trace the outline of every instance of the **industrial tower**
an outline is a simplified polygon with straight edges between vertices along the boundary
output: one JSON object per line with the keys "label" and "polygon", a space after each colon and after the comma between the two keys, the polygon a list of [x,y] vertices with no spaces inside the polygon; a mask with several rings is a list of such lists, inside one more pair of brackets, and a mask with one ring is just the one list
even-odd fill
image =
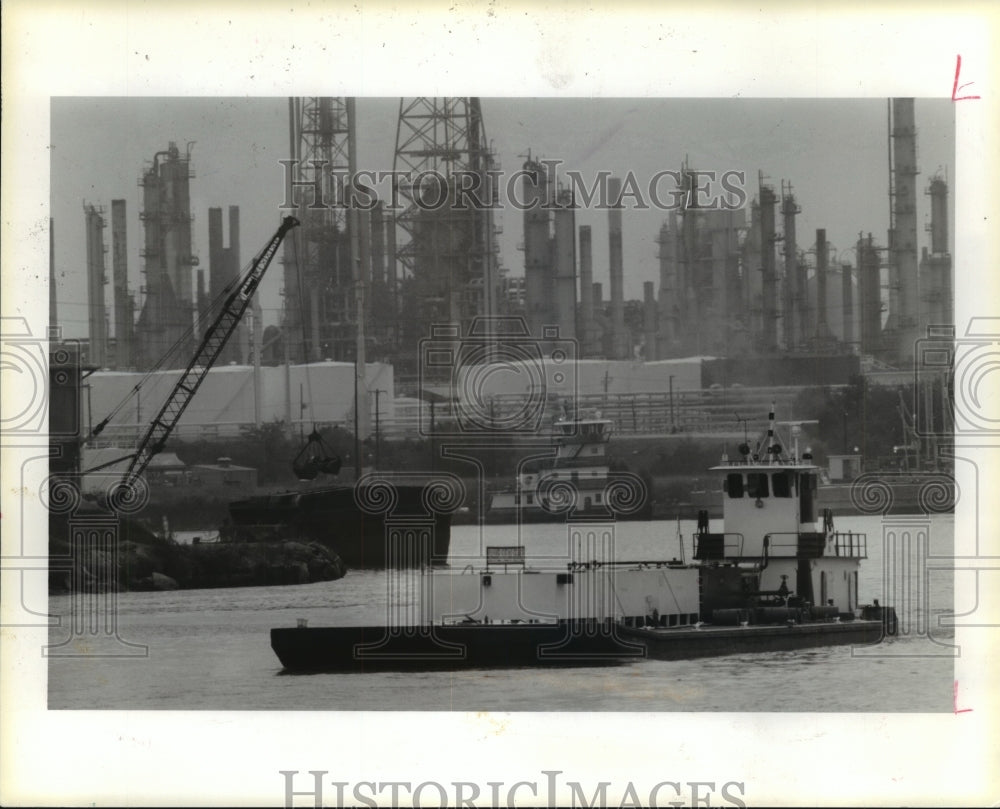
{"label": "industrial tower", "polygon": [[167,150],[156,153],[151,166],[144,171],[139,181],[143,191],[143,206],[140,217],[144,225],[144,245],[141,254],[145,262],[145,299],[136,328],[137,345],[136,350],[137,366],[141,369],[151,368],[173,349],[177,349],[173,366],[191,354],[195,307],[193,297],[192,270],[199,262],[192,252],[189,180],[192,176],[190,165],[190,144],[183,155],[172,141]]}
{"label": "industrial tower", "polygon": [[[398,238],[394,253],[400,267],[399,294],[401,352],[429,334],[430,324],[440,321],[467,324],[477,315],[495,315],[498,311],[499,279],[494,212],[498,197],[495,181],[496,160],[487,140],[480,100],[474,97],[420,97],[400,100],[394,164],[394,199],[398,205],[394,221]],[[391,260],[389,276],[395,282]]]}
{"label": "industrial tower", "polygon": [[888,235],[889,259],[889,317],[885,325],[886,337],[895,360],[902,366],[912,362],[916,340],[919,336],[919,312],[920,290],[918,284],[916,196],[917,159],[916,152],[916,132],[914,116],[914,98],[897,98],[890,100],[890,131],[889,142],[890,164],[890,225]]}
{"label": "industrial tower", "polygon": [[353,279],[345,188],[348,177],[349,130],[346,98],[342,97],[289,98],[290,159],[286,163],[286,201],[293,203],[295,216],[302,223],[283,243],[284,280],[282,334],[284,348],[292,362],[319,361],[328,358],[345,362],[353,357],[355,328]]}
{"label": "industrial tower", "polygon": [[127,231],[126,216],[126,200],[116,198],[112,203],[112,253],[115,331],[116,350],[115,367],[121,370],[131,369],[134,364],[133,354],[134,342],[134,301],[128,289]]}
{"label": "industrial tower", "polygon": [[926,334],[926,326],[949,325],[954,323],[952,280],[952,260],[949,247],[948,208],[948,187],[946,179],[938,174],[931,178],[926,194],[930,196],[931,203],[930,222],[925,226],[931,237],[930,251],[923,247],[920,267],[922,298],[921,334]]}
{"label": "industrial tower", "polygon": [[105,222],[105,208],[84,203],[88,289],[89,363],[103,368],[107,363],[107,318],[104,287],[107,283],[104,234]]}
{"label": "industrial tower", "polygon": [[[223,246],[223,219],[221,207],[211,207],[208,211],[209,263],[209,299],[219,307],[223,304],[226,290],[231,289],[241,275],[239,236],[239,206],[229,206],[228,212],[229,224],[229,247]],[[244,323],[238,324],[232,337],[223,349],[218,360],[219,364],[242,363],[247,359],[248,351],[247,327]],[[204,324],[210,324],[216,312],[205,309]]]}

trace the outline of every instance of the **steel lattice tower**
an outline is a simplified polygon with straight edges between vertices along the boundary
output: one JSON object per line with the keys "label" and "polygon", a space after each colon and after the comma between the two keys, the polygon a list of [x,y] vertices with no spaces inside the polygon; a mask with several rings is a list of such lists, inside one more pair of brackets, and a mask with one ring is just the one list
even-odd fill
{"label": "steel lattice tower", "polygon": [[389,279],[401,308],[400,345],[415,345],[414,340],[427,335],[430,323],[447,321],[467,324],[471,317],[496,314],[499,279],[493,209],[497,204],[496,163],[486,137],[479,98],[435,98],[421,97],[400,100],[394,165],[395,223],[398,232],[395,256],[400,272],[399,284],[390,260]]}
{"label": "steel lattice tower", "polygon": [[349,144],[347,106],[345,97],[307,97],[289,99],[289,126],[291,159],[286,174],[290,186],[286,198],[295,204],[295,214],[302,224],[285,242],[283,255],[284,273],[284,296],[283,337],[291,361],[348,360],[354,355],[353,281],[344,189],[347,181]]}

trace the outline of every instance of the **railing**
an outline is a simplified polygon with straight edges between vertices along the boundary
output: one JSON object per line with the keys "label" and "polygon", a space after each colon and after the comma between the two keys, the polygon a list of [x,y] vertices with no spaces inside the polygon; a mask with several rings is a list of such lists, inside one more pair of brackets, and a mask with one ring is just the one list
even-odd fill
{"label": "railing", "polygon": [[826,535],[818,532],[774,532],[765,535],[765,542],[768,546],[768,555],[773,556],[802,556],[810,558],[821,557],[824,553]]}
{"label": "railing", "polygon": [[833,556],[855,558],[867,559],[867,537],[865,533],[849,532],[844,533],[838,532],[834,533]]}
{"label": "railing", "polygon": [[827,534],[816,532],[778,532],[765,535],[769,548],[769,556],[802,556],[812,558],[819,557],[827,554],[844,558],[867,558],[867,549],[866,534],[850,532],[845,533],[837,532],[832,535],[832,543],[828,547]]}
{"label": "railing", "polygon": [[[748,428],[752,433],[765,428],[772,402],[787,421],[806,415],[795,411],[795,402],[801,387],[769,387],[665,392],[594,394],[579,395],[575,401],[577,412],[596,410],[613,422],[611,437],[620,436],[685,434],[743,434],[743,426],[733,414],[738,412],[749,417]],[[383,440],[427,437],[431,423],[429,402],[401,405],[392,413],[381,412],[378,432]],[[253,426],[251,421],[188,423],[183,420],[175,427],[174,434],[186,438],[237,437],[243,428]],[[490,402],[491,414],[498,424],[509,423],[509,419],[523,413],[527,400],[525,394],[496,394]],[[434,403],[435,432],[452,432],[463,407],[462,403],[443,401]],[[551,395],[544,404],[539,420],[538,437],[549,437],[553,421],[563,414],[564,399]],[[108,425],[102,438],[112,438],[112,443],[135,442],[148,425]],[[339,420],[324,418],[291,421],[295,431],[301,424],[307,433],[314,427],[341,426],[351,430],[354,418],[346,415]],[[370,422],[374,429],[375,415],[373,407]],[[484,414],[476,412],[478,423]]]}
{"label": "railing", "polygon": [[740,533],[730,532],[728,533],[700,533],[694,535],[695,546],[694,551],[694,558],[704,560],[718,560],[730,558],[739,558],[743,557],[744,536]]}

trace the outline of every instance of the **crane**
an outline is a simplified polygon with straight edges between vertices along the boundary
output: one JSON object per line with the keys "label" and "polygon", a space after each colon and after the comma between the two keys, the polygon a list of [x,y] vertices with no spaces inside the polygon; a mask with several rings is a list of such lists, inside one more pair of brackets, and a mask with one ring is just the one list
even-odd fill
{"label": "crane", "polygon": [[129,500],[135,497],[135,484],[154,456],[164,449],[165,443],[206,376],[211,369],[251,303],[252,297],[286,234],[301,223],[295,217],[286,216],[277,231],[253,262],[241,283],[229,294],[216,317],[205,331],[197,350],[144,434],[128,467],[116,485],[118,497]]}

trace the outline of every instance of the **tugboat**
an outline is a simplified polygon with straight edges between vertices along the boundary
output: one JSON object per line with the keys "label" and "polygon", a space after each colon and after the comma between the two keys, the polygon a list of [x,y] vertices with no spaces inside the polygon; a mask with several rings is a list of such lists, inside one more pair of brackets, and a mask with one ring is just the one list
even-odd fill
{"label": "tugboat", "polygon": [[554,425],[552,441],[556,448],[555,457],[541,462],[526,462],[517,476],[515,487],[493,493],[486,516],[487,523],[524,523],[565,520],[568,512],[578,516],[611,517],[614,510],[609,500],[620,486],[632,486],[641,500],[638,508],[630,509],[627,514],[618,514],[619,518],[649,519],[651,512],[651,498],[648,485],[630,473],[610,471],[605,450],[612,434],[613,422],[595,411],[587,415],[559,418]]}
{"label": "tugboat", "polygon": [[538,569],[526,567],[523,547],[487,548],[485,569],[414,571],[422,580],[415,587],[390,580],[398,591],[421,594],[414,619],[391,626],[339,627],[292,627],[271,629],[271,646],[287,671],[461,668],[607,664],[646,658],[681,659],[839,644],[874,644],[897,631],[893,608],[860,604],[858,572],[868,553],[865,534],[836,532],[830,511],[819,512],[816,500],[818,468],[795,450],[789,456],[775,436],[773,408],[767,432],[754,448],[742,443],[737,461],[725,457],[712,469],[724,482],[723,531],[711,532],[706,512],[699,515],[692,562],[683,559],[622,561],[614,557],[615,521],[574,514],[567,518],[568,545],[574,557],[560,566]]}

